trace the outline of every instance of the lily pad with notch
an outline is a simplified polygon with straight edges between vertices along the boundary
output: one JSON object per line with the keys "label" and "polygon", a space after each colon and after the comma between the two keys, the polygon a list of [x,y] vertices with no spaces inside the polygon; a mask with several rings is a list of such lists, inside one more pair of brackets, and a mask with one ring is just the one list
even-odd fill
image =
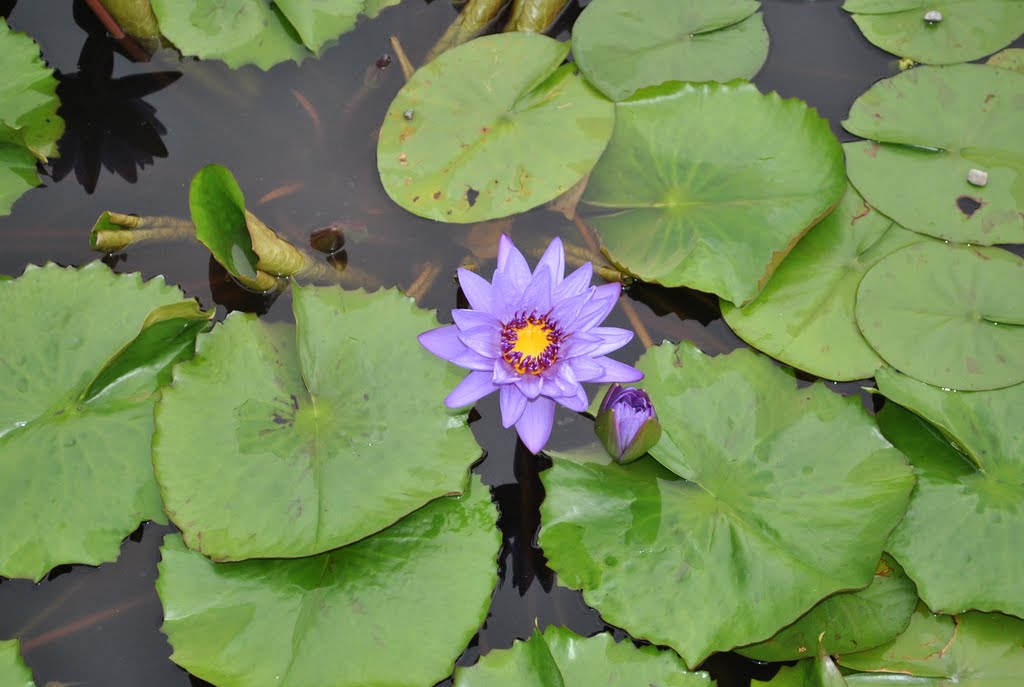
{"label": "lily pad with notch", "polygon": [[1024,31],[1024,5],[1018,0],[846,0],[842,8],[850,13],[867,40],[886,51],[918,62],[935,65],[953,64],[971,61],[986,56],[1008,45]]}
{"label": "lily pad with notch", "polygon": [[542,633],[536,629],[526,641],[517,640],[509,650],[491,650],[473,666],[457,668],[454,677],[454,687],[519,687],[525,684],[549,687],[590,687],[598,684],[610,687],[627,687],[641,684],[662,687],[711,687],[713,683],[706,673],[688,673],[677,655],[650,646],[637,647],[627,640],[618,642],[607,632],[587,638],[582,637],[563,627],[550,626]]}
{"label": "lily pad with notch", "polygon": [[575,455],[552,453],[554,466],[541,474],[547,495],[541,506],[540,543],[561,584],[578,589],[607,622],[626,629],[632,636],[674,648],[691,667],[712,653],[766,639],[832,593],[865,587],[872,581],[886,537],[905,512],[913,477],[901,454],[883,439],[857,399],[838,397],[819,383],[799,390],[794,378],[749,348],[710,358],[686,342],[677,347],[665,344],[649,349],[637,363],[663,426],[662,438],[647,457],[626,466],[615,465],[599,446]]}
{"label": "lily pad with notch", "polygon": [[971,612],[953,616],[932,614],[922,603],[905,632],[890,643],[864,652],[840,655],[838,661],[842,668],[865,672],[848,673],[845,678],[849,687],[867,687],[879,685],[911,685],[922,687],[946,687],[950,685],[965,687],[1007,687],[1018,684],[1024,671],[1024,620],[1003,615]]}
{"label": "lily pad with notch", "polygon": [[610,138],[615,117],[613,104],[585,81],[571,64],[563,64],[570,45],[532,33],[508,33],[480,38],[448,51],[418,70],[391,103],[380,133],[376,160],[384,188],[394,201],[412,213],[435,220],[460,223],[477,222],[518,213],[546,203],[573,187],[594,166]]}
{"label": "lily pad with notch", "polygon": [[792,366],[828,380],[843,381],[869,378],[883,362],[857,329],[854,309],[857,288],[864,274],[881,259],[898,249],[929,239],[904,229],[868,206],[854,189],[849,188],[841,202],[833,212],[807,233],[787,257],[755,300],[741,309],[721,300],[722,316],[735,333],[752,346]]}
{"label": "lily pad with notch", "polygon": [[640,0],[594,0],[584,10],[573,27],[572,46],[574,60],[588,80],[614,101],[624,100],[641,88],[675,80],[695,82],[750,79],[759,71],[768,54],[769,40],[757,0]]}
{"label": "lily pad with notch", "polygon": [[892,534],[887,546],[917,585],[920,596],[933,610],[949,613],[970,609],[1005,612],[1024,617],[1024,596],[1019,581],[1024,574],[1024,555],[1019,544],[1024,518],[1020,505],[1024,500],[1024,385],[989,391],[967,392],[944,391],[884,368],[875,375],[879,390],[889,399],[920,416],[916,416],[894,404],[887,404],[879,415],[879,423],[886,437],[907,455],[919,477],[907,515]]}
{"label": "lily pad with notch", "polygon": [[[172,660],[195,675],[220,687],[278,687],[434,684],[451,674],[454,662],[484,621],[497,578],[495,559],[501,542],[489,490],[474,476],[463,496],[437,499],[385,529],[355,544],[307,558],[216,563],[188,548],[177,534],[164,541],[156,588],[164,608],[163,630],[173,648]],[[346,506],[345,494],[336,494],[336,504]]]}
{"label": "lily pad with notch", "polygon": [[253,316],[234,313],[196,344],[200,355],[194,361],[177,367],[156,411],[157,429],[153,444],[153,462],[166,508],[189,546],[217,560],[309,556],[357,541],[382,529],[436,498],[464,490],[470,465],[482,454],[466,423],[466,413],[447,412],[440,400],[460,381],[457,371],[420,347],[415,336],[436,325],[436,318],[393,289],[371,293],[324,287],[298,287],[292,290],[296,325],[263,322]]}
{"label": "lily pad with notch", "polygon": [[617,266],[640,279],[672,287],[683,286],[714,293],[740,306],[752,300],[800,238],[839,202],[846,188],[842,150],[827,122],[801,101],[761,94],[754,85],[739,81],[726,84],[670,83],[647,89],[616,105],[615,130],[607,150],[593,172],[582,201],[601,214],[591,218],[609,258]]}
{"label": "lily pad with notch", "polygon": [[215,311],[201,312],[195,301],[183,301],[181,292],[158,278],[144,283],[139,275],[117,275],[96,261],[76,270],[50,265],[29,268],[17,279],[0,282],[0,321],[11,323],[0,343],[0,420],[0,501],[6,504],[4,537],[0,537],[0,576],[40,579],[55,565],[75,563],[97,565],[117,559],[121,542],[144,520],[166,522],[150,460],[154,406],[159,386],[168,380],[170,366],[193,355],[195,336],[207,326]]}
{"label": "lily pad with notch", "polygon": [[[906,228],[951,241],[976,244],[1024,243],[1024,127],[1020,126],[1020,113],[1024,107],[1024,73],[983,65],[969,64],[946,67],[920,67],[878,82],[856,100],[843,126],[851,133],[869,140],[845,144],[849,179],[871,206]],[[935,116],[935,107],[942,109],[942,116]]]}
{"label": "lily pad with notch", "polygon": [[907,375],[936,386],[964,390],[981,390],[1010,386],[1024,381],[1024,260],[1005,249],[927,242],[906,247],[885,257],[867,272],[858,288],[855,312],[859,330],[884,361]]}

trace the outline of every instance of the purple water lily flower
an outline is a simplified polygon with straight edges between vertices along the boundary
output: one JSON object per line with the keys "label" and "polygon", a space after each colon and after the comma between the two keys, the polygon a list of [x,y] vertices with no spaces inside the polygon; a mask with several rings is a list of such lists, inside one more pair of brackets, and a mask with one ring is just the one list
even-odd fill
{"label": "purple water lily flower", "polygon": [[641,371],[605,356],[630,342],[632,332],[619,328],[598,326],[612,310],[622,289],[619,283],[591,287],[592,265],[588,262],[565,278],[564,248],[560,239],[553,239],[532,274],[523,255],[504,234],[499,241],[497,266],[491,283],[468,269],[459,269],[460,284],[472,308],[452,310],[454,324],[421,333],[418,340],[429,351],[472,372],[444,399],[451,409],[466,406],[498,390],[503,426],[514,427],[527,448],[536,454],[546,445],[553,426],[556,402],[579,413],[590,405],[581,382],[632,382],[643,378]]}

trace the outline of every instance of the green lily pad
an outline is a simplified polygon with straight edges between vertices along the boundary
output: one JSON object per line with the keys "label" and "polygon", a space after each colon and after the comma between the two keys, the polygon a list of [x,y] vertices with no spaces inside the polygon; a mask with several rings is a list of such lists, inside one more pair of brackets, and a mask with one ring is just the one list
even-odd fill
{"label": "green lily pad", "polygon": [[1024,671],[1024,620],[1003,615],[972,612],[956,616],[934,615],[922,606],[914,616],[905,633],[888,644],[863,652],[838,656],[838,661],[843,667],[865,672],[846,675],[848,687],[878,685],[911,685],[923,687],[1012,687],[1019,684]]}
{"label": "green lily pad", "polygon": [[185,54],[222,60],[230,67],[235,68],[247,64],[253,64],[264,70],[289,59],[298,62],[313,54],[318,54],[326,44],[352,29],[360,15],[374,17],[386,7],[396,4],[401,0],[305,0],[203,0],[185,4],[172,0],[150,0],[162,33]]}
{"label": "green lily pad", "polygon": [[307,556],[354,542],[388,526],[429,501],[465,489],[469,466],[481,453],[462,414],[446,412],[439,400],[459,382],[459,371],[423,350],[415,336],[437,324],[434,317],[394,290],[373,293],[311,287],[292,290],[296,325],[264,323],[251,315],[235,314],[197,342],[198,358],[175,369],[173,384],[165,389],[156,413],[153,462],[168,514],[181,530],[187,545],[217,560]]}
{"label": "green lily pad", "polygon": [[826,651],[821,641],[816,641],[818,647],[816,655],[812,658],[799,661],[795,666],[783,666],[773,679],[766,682],[755,680],[751,680],[752,687],[763,685],[773,687],[848,687],[841,673]]}
{"label": "green lily pad", "polygon": [[4,18],[0,17],[0,73],[5,74],[0,88],[0,215],[8,214],[13,204],[22,194],[40,183],[36,170],[37,161],[43,162],[58,154],[56,143],[64,131],[64,121],[56,114],[60,104],[56,94],[57,82],[51,70],[42,62],[39,46],[27,35],[11,31]]}
{"label": "green lily pad", "polygon": [[31,671],[24,663],[19,652],[19,643],[16,639],[9,641],[0,641],[0,683],[8,687],[35,687]]}
{"label": "green lily pad", "polygon": [[1010,386],[1024,381],[1024,260],[1003,249],[927,242],[907,247],[885,257],[867,272],[857,289],[856,321],[865,338],[886,362],[910,376],[933,385],[964,390],[980,390]]}
{"label": "green lily pad", "polygon": [[[164,606],[163,630],[173,648],[172,660],[197,676],[221,687],[362,687],[366,685],[431,685],[451,674],[453,664],[485,618],[497,577],[495,561],[502,537],[495,526],[497,514],[485,486],[475,477],[463,498],[443,498],[434,501],[385,530],[355,544],[313,557],[289,560],[256,560],[233,563],[214,563],[197,552],[187,549],[178,535],[165,539],[156,588]],[[348,506],[344,495],[337,494],[336,504]]]}
{"label": "green lily pad", "polygon": [[857,288],[866,271],[884,257],[898,249],[926,239],[919,234],[905,230],[868,206],[851,187],[838,207],[804,237],[787,257],[755,300],[741,309],[723,300],[721,306],[725,321],[746,342],[777,359],[825,379],[842,381],[869,378],[883,362],[861,335],[855,321],[854,306]]}
{"label": "green lily pad", "polygon": [[527,641],[516,641],[511,649],[488,652],[474,666],[455,669],[454,687],[590,687],[597,685],[629,687],[637,685],[692,687],[710,687],[714,684],[705,673],[688,673],[677,655],[650,646],[638,648],[628,641],[616,642],[611,635],[604,633],[588,638],[582,637],[565,628],[550,626],[542,633],[537,630]]}
{"label": "green lily pad", "polygon": [[[952,241],[977,244],[1024,243],[1024,127],[1020,127],[1020,113],[1024,107],[1024,73],[982,65],[960,65],[949,67],[920,67],[878,82],[856,100],[843,127],[855,135],[872,140],[845,144],[849,178],[869,204],[905,228]],[[988,174],[985,186],[970,184],[968,174],[975,169]],[[936,116],[936,107],[941,108],[942,116]]]}
{"label": "green lily pad", "polygon": [[194,303],[182,303],[180,291],[159,278],[144,283],[139,275],[117,275],[97,261],[80,269],[30,266],[19,279],[0,282],[0,322],[7,323],[0,343],[0,477],[0,502],[4,503],[4,534],[0,539],[0,576],[40,579],[54,566],[67,563],[99,564],[117,559],[121,541],[144,520],[165,521],[150,461],[155,393],[171,364],[192,354],[194,337],[214,312],[200,313]]}
{"label": "green lily pad", "polygon": [[582,589],[585,598],[609,622],[651,642],[672,647],[693,667],[712,652],[767,639],[831,593],[867,586],[872,580],[886,536],[904,514],[913,478],[900,453],[883,439],[856,399],[836,396],[821,384],[798,390],[794,378],[749,349],[709,358],[685,342],[678,347],[663,345],[648,349],[638,364],[663,427],[663,436],[649,457],[626,466],[615,465],[598,445],[585,460],[554,454],[554,467],[542,474],[547,496],[541,506],[540,542],[561,584]]}
{"label": "green lily pad", "polygon": [[803,659],[819,644],[819,635],[825,633],[821,643],[828,654],[846,653],[870,648],[888,642],[904,631],[917,604],[917,589],[895,560],[883,555],[870,585],[862,590],[839,593],[820,602],[793,624],[783,629],[769,640],[736,650],[743,655],[761,661],[785,661]]}
{"label": "green lily pad", "polygon": [[1020,48],[1008,48],[990,57],[986,62],[987,65],[1024,73],[1024,49]]}
{"label": "green lily pad", "polygon": [[[868,41],[888,52],[923,63],[942,65],[971,61],[992,53],[1009,44],[1024,31],[1024,5],[1018,0],[846,0],[842,8],[853,14],[854,20]],[[937,10],[941,15],[941,21],[931,22],[925,20],[925,14]]]}
{"label": "green lily pad", "polygon": [[418,70],[391,103],[379,136],[377,160],[383,187],[394,201],[413,214],[448,222],[477,222],[525,211],[555,198],[572,187],[592,169],[610,139],[615,115],[612,103],[596,91],[564,61],[570,45],[533,33],[508,33],[480,38],[448,51]]}
{"label": "green lily pad", "polygon": [[572,47],[574,60],[588,80],[614,101],[623,100],[641,88],[672,80],[698,82],[750,79],[759,71],[768,54],[769,40],[757,0],[640,0],[595,0],[587,6],[572,28]]}
{"label": "green lily pad", "polygon": [[255,278],[259,257],[254,251],[247,227],[244,195],[230,170],[220,165],[212,164],[204,167],[194,176],[190,184],[189,201],[191,215],[196,228],[196,238],[208,248],[216,260],[231,274],[251,279]]}
{"label": "green lily pad", "polygon": [[892,534],[887,548],[898,558],[917,585],[921,598],[934,610],[950,613],[970,609],[1005,612],[1024,617],[1024,593],[1019,582],[1024,576],[1024,552],[1019,545],[1024,518],[1020,505],[1024,500],[1024,384],[994,391],[950,392],[920,383],[883,367],[875,377],[882,394],[931,422],[938,430],[898,407],[886,405],[878,419],[884,434],[909,456],[919,477],[907,515]]}
{"label": "green lily pad", "polygon": [[617,266],[646,281],[709,291],[740,305],[752,300],[799,238],[840,200],[846,187],[842,151],[828,124],[800,100],[784,100],[776,94],[762,95],[751,83],[735,82],[728,84],[667,84],[644,90],[616,106],[615,130],[607,151],[593,171],[582,201],[607,213],[592,219],[608,256]]}

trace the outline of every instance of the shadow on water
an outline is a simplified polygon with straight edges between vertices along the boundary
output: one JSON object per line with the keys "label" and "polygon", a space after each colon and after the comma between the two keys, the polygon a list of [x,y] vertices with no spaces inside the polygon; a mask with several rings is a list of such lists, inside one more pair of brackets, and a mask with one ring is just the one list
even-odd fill
{"label": "shadow on water", "polygon": [[[345,37],[318,60],[281,65],[265,73],[250,67],[233,72],[220,64],[160,55],[150,64],[133,64],[121,57],[77,1],[73,12],[62,0],[2,1],[0,7],[16,30],[29,32],[41,45],[48,63],[59,71],[68,132],[46,187],[26,194],[0,222],[0,273],[18,275],[28,263],[83,264],[98,257],[88,249],[88,230],[102,210],[187,217],[187,181],[204,163],[221,162],[234,171],[251,207],[266,223],[297,243],[307,245],[311,232],[327,226],[346,226],[344,250],[335,245],[335,256],[356,279],[407,288],[432,265],[441,267],[419,300],[447,323],[461,296],[451,275],[461,263],[477,263],[490,270],[496,236],[506,230],[535,253],[556,233],[578,243],[576,229],[544,209],[478,227],[444,227],[407,214],[389,201],[376,178],[375,133],[403,77],[390,55],[389,35],[397,35],[416,63],[455,16],[450,2],[409,0]],[[98,567],[63,566],[38,585],[22,580],[0,580],[0,640],[21,635],[25,657],[38,681],[115,687],[207,685],[169,662],[170,648],[159,631],[162,611],[154,589],[159,542],[172,529],[148,524],[124,542],[119,562]],[[543,490],[539,474],[550,462],[532,457],[502,425],[496,399],[481,401],[473,430],[487,457],[474,468],[492,488],[504,537],[499,562],[500,580],[485,624],[458,661],[461,666],[550,624],[566,625],[583,635],[611,629],[578,593],[561,587],[535,542]],[[866,43],[837,0],[764,0],[764,13],[772,44],[767,63],[755,81],[762,90],[805,99],[826,117],[841,140],[851,139],[838,125],[855,98],[878,79],[896,73],[896,59]],[[117,272],[142,272],[147,278],[162,274],[204,304],[265,314],[270,320],[290,318],[290,295],[262,296],[240,290],[200,245],[184,243],[140,246],[106,260]],[[696,292],[638,284],[627,290],[628,299],[653,341],[689,339],[709,353],[723,353],[743,345],[722,322],[716,297]],[[752,678],[767,680],[777,669],[724,653],[704,664],[722,687],[745,687]],[[568,445],[584,443],[593,431],[588,421],[566,412],[558,416],[554,437]],[[632,327],[628,314],[617,308],[608,324]],[[635,359],[644,347],[637,340],[621,353],[624,360]],[[576,6],[566,14],[557,30],[564,39]],[[858,393],[857,383],[836,387],[841,393]]]}

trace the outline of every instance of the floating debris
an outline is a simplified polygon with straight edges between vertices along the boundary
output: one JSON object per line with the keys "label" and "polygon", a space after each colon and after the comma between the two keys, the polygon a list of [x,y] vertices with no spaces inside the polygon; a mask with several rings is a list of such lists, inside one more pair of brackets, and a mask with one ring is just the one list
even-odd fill
{"label": "floating debris", "polygon": [[932,24],[937,24],[943,20],[943,16],[940,11],[935,10],[931,10],[924,15],[924,19],[927,23]]}
{"label": "floating debris", "polygon": [[414,110],[412,109],[408,109],[404,111],[403,115],[404,119],[408,120],[412,120],[414,117]]}
{"label": "floating debris", "polygon": [[970,184],[981,187],[986,186],[988,182],[988,172],[973,168],[968,172],[967,179]]}

